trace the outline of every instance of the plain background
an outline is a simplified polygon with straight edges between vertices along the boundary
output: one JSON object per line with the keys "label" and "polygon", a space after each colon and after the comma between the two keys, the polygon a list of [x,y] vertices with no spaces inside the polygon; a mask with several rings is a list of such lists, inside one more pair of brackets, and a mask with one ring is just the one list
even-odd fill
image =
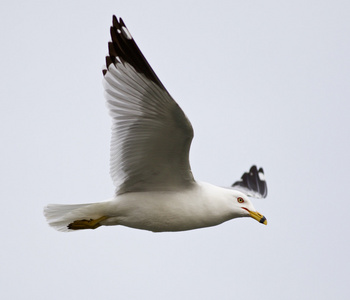
{"label": "plain background", "polygon": [[[0,5],[0,97],[1,143],[0,152],[1,241],[0,299],[285,299],[346,299],[348,295],[349,271],[349,235],[350,103],[350,6],[349,1],[300,0],[288,1],[257,0],[209,1],[2,1]],[[47,203],[79,203],[100,201],[112,197],[114,190],[109,174],[110,119],[104,103],[101,71],[107,51],[112,14],[123,17],[132,35],[163,83],[191,120],[195,133],[191,154],[192,171],[197,179],[228,187],[254,164],[264,167],[269,189],[268,199],[254,200],[255,207],[268,218],[269,224],[264,226],[251,219],[237,219],[216,227],[177,233],[154,233],[121,227],[112,227],[66,234],[57,232],[48,227],[41,211]]]}

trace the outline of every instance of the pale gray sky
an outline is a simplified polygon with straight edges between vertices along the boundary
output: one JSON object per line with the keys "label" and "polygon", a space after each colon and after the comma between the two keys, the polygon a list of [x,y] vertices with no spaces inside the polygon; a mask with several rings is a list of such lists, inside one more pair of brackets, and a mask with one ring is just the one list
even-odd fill
{"label": "pale gray sky", "polygon": [[[348,296],[349,264],[349,223],[350,113],[350,6],[349,1],[162,1],[2,1],[0,5],[0,72],[1,168],[2,234],[0,284],[1,299],[171,299],[344,299]],[[114,190],[109,174],[110,120],[104,103],[101,70],[107,50],[112,13],[122,17],[139,46],[163,83],[191,120],[195,133],[191,154],[192,171],[197,179],[226,186],[238,179],[253,163],[264,167],[269,189],[268,199],[254,200],[255,207],[267,217],[269,224],[265,227],[251,219],[237,219],[216,227],[185,232],[156,234],[122,227],[111,227],[73,233],[59,233],[48,227],[42,214],[42,208],[49,203],[80,203],[100,201],[111,197]]]}

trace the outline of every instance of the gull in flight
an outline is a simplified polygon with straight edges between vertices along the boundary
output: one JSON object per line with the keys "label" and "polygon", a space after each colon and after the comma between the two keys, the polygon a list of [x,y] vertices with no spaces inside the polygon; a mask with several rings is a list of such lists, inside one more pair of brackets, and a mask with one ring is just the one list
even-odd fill
{"label": "gull in flight", "polygon": [[101,226],[119,225],[156,232],[182,231],[218,225],[231,219],[243,217],[250,217],[266,225],[267,219],[255,209],[249,198],[264,198],[268,195],[263,169],[254,166],[229,188],[220,187],[207,183],[196,181],[192,174],[189,161],[189,152],[193,134],[192,125],[182,110],[165,88],[141,52],[123,21],[113,16],[113,25],[110,29],[111,37],[105,69],[103,69],[103,81],[107,103],[112,122],[112,132],[110,162],[110,173],[117,190],[112,199],[95,203],[70,205],[50,204],[44,208],[44,214],[50,226],[60,231],[75,231],[85,229],[95,229]]}

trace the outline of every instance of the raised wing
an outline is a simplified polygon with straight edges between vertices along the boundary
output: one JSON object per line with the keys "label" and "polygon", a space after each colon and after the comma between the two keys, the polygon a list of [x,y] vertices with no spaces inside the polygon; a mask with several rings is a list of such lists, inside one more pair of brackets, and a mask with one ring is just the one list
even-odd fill
{"label": "raised wing", "polygon": [[250,168],[249,172],[247,172],[242,175],[241,180],[237,181],[236,182],[232,184],[232,188],[243,192],[248,196],[256,198],[265,198],[267,195],[267,185],[266,183],[263,169],[261,168],[258,170],[256,166],[254,165]]}
{"label": "raised wing", "polygon": [[109,43],[109,54],[106,58],[106,69],[103,70],[104,78],[105,97],[113,121],[111,146],[110,171],[112,179],[117,188],[116,193],[119,195],[127,192],[165,190],[175,190],[193,184],[194,180],[189,163],[189,151],[193,135],[193,130],[191,124],[181,109],[169,94],[152,69],[134,41],[123,21],[113,16],[113,25],[111,29],[112,42]]}

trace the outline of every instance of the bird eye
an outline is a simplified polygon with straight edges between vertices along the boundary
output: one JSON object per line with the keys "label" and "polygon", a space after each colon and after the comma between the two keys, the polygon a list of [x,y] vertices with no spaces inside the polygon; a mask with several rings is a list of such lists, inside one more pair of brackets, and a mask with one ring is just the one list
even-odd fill
{"label": "bird eye", "polygon": [[244,199],[240,197],[238,197],[237,200],[239,203],[243,203],[244,201]]}

